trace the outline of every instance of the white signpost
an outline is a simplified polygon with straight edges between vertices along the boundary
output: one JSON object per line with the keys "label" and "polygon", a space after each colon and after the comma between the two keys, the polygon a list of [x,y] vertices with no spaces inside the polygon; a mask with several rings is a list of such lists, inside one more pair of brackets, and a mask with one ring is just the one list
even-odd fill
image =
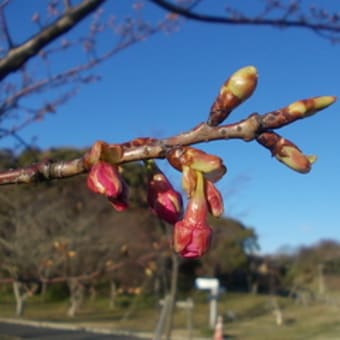
{"label": "white signpost", "polygon": [[217,319],[217,311],[218,313],[217,302],[220,285],[219,284],[219,280],[215,278],[205,278],[201,277],[196,279],[195,284],[198,289],[205,290],[209,290],[210,292],[210,303],[209,322],[209,326],[214,329]]}

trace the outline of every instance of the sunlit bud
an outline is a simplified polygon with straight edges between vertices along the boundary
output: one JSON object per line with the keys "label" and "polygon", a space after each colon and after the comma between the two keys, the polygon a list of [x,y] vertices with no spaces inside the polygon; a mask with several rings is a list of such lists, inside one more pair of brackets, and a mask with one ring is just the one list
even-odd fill
{"label": "sunlit bud", "polygon": [[177,169],[181,171],[183,170],[183,166],[187,166],[196,171],[203,173],[204,177],[214,182],[220,179],[226,172],[226,168],[223,163],[222,159],[216,156],[208,154],[201,150],[186,146],[188,147],[177,147],[170,150],[167,155],[167,159],[172,166]]}
{"label": "sunlit bud", "polygon": [[155,214],[168,223],[173,224],[177,222],[181,216],[182,212],[182,198],[179,192],[175,191],[173,187],[169,181],[163,173],[152,160],[147,163],[148,175],[148,179],[147,200],[150,207],[154,214]]}
{"label": "sunlit bud", "polygon": [[212,126],[217,126],[227,118],[230,112],[252,95],[256,87],[258,77],[256,68],[253,66],[247,66],[236,71],[224,84],[221,88],[220,92],[210,110],[210,116],[209,114],[208,124]]}
{"label": "sunlit bud", "polygon": [[292,169],[298,172],[303,173],[307,173],[311,170],[311,166],[316,160],[316,156],[312,155],[304,155],[301,151],[295,144],[273,132],[264,132],[257,137],[257,141],[264,146],[269,149],[274,157],[281,162]]}
{"label": "sunlit bud", "polygon": [[181,221],[177,222],[174,227],[173,242],[175,251],[185,258],[196,258],[202,256],[208,249],[211,241],[212,229],[207,223],[208,208],[204,192],[204,179],[202,173],[197,173],[197,184],[196,189],[192,196],[189,200],[184,217]]}
{"label": "sunlit bud", "polygon": [[332,96],[319,96],[321,97],[316,97],[298,101],[291,104],[287,107],[287,110],[289,114],[296,115],[300,115],[301,117],[305,117],[310,116],[319,111],[323,109],[324,109],[336,101],[336,97]]}
{"label": "sunlit bud", "polygon": [[278,160],[286,165],[292,169],[301,173],[307,173],[311,170],[311,166],[316,160],[316,155],[304,155],[295,145],[290,143],[286,141],[281,148],[281,152],[275,155]]}
{"label": "sunlit bud", "polygon": [[336,96],[321,96],[297,101],[285,107],[272,112],[270,112],[264,115],[261,120],[261,124],[263,129],[273,129],[281,127],[291,123],[296,120],[305,118],[310,116],[324,109],[336,101]]}
{"label": "sunlit bud", "polygon": [[207,180],[205,182],[205,194],[208,206],[208,209],[211,214],[216,217],[220,217],[223,214],[224,210],[223,199],[221,194],[219,191],[211,181]]}
{"label": "sunlit bud", "polygon": [[122,154],[122,148],[120,145],[112,144],[108,144],[101,141],[96,141],[93,145],[89,151],[84,155],[84,162],[87,167],[90,167],[96,163],[100,161],[104,161],[112,165],[118,163],[121,158]]}
{"label": "sunlit bud", "polygon": [[117,197],[121,193],[123,188],[122,179],[116,167],[109,164],[103,161],[99,161],[91,167],[89,174],[87,178],[87,185],[90,190],[96,193],[104,195],[110,197],[112,196]]}

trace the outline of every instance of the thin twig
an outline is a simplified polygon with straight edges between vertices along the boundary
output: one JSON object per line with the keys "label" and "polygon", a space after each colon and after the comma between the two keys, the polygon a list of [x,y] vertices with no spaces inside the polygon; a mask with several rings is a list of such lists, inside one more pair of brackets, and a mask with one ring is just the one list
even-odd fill
{"label": "thin twig", "polygon": [[38,33],[20,45],[9,50],[6,56],[3,57],[0,61],[0,82],[11,73],[16,71],[22,67],[30,58],[34,56],[47,45],[70,30],[79,22],[106,1],[104,0],[88,0],[82,2],[77,6],[72,8],[51,24],[43,29]]}

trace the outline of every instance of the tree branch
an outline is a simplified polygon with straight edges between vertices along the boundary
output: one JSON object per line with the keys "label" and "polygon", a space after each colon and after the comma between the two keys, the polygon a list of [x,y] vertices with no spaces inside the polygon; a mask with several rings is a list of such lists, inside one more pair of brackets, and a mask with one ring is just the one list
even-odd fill
{"label": "tree branch", "polygon": [[[218,126],[211,126],[206,123],[202,123],[188,131],[165,139],[143,138],[138,138],[126,143],[109,145],[114,149],[120,148],[121,154],[116,164],[122,164],[135,161],[151,159],[162,159],[166,158],[168,152],[175,147],[192,145],[217,140],[240,139],[247,142],[257,139],[264,132],[279,128],[292,122],[307,117],[297,116],[295,117],[291,112],[287,113],[284,108],[261,115],[254,113],[247,118],[236,123]],[[27,168],[10,170],[0,173],[0,185],[8,184],[31,183],[47,180],[58,179],[74,176],[85,173],[89,170],[85,160],[86,153],[83,158],[74,159],[70,161],[54,162],[45,161],[31,166]],[[328,97],[332,102],[336,101],[335,97]],[[260,144],[264,144],[261,140]]]}
{"label": "tree branch", "polygon": [[0,60],[0,82],[11,73],[16,71],[22,67],[30,58],[34,56],[47,45],[70,30],[79,22],[105,2],[105,0],[85,0],[75,7],[68,9],[65,14],[48,26],[43,29],[36,35],[32,37],[17,47],[10,49],[6,56]]}
{"label": "tree branch", "polygon": [[[33,75],[25,85],[18,88],[10,82],[2,82],[3,91],[6,95],[4,99],[0,102],[0,116],[3,120],[8,118],[18,112],[22,113],[27,111],[28,115],[24,115],[25,119],[15,125],[4,128],[0,131],[0,139],[8,136],[12,136],[24,127],[37,119],[43,119],[42,110],[30,109],[23,109],[19,102],[23,99],[41,92],[68,85],[73,85],[76,90],[79,85],[98,80],[95,76],[83,75],[84,73],[110,58],[121,51],[146,38],[154,34],[166,30],[169,25],[174,23],[166,17],[165,19],[153,26],[146,25],[143,30],[139,30],[134,26],[129,27],[116,43],[114,46],[98,54],[95,58],[91,58],[84,62],[70,67],[56,74],[49,74],[45,77],[35,80]],[[44,49],[43,60],[46,60],[47,56],[52,53],[63,51],[66,47],[63,45],[55,46],[50,49]],[[83,41],[80,39],[74,42],[67,41],[67,47],[74,46]],[[116,30],[122,26],[117,26]]]}
{"label": "tree branch", "polygon": [[296,20],[287,18],[287,16],[280,18],[270,18],[262,16],[249,17],[244,15],[240,16],[223,16],[211,15],[195,12],[188,8],[177,5],[165,0],[149,0],[149,1],[166,10],[191,20],[208,23],[235,25],[269,26],[283,28],[283,27],[296,28],[304,28],[309,29],[318,33],[325,32],[333,34],[340,34],[340,21],[332,21],[324,23],[320,22],[315,22],[315,23],[300,17]]}
{"label": "tree branch", "polygon": [[114,166],[134,161],[153,159],[162,159],[167,158],[171,165],[180,170],[175,164],[177,159],[181,158],[190,145],[218,140],[239,139],[246,141],[256,140],[259,144],[270,150],[272,154],[278,160],[294,170],[303,173],[308,173],[316,157],[304,155],[298,147],[273,131],[296,121],[310,116],[336,102],[336,96],[324,96],[305,99],[297,101],[277,110],[263,114],[253,113],[247,118],[228,125],[219,125],[228,117],[230,113],[250,96],[256,88],[257,80],[257,69],[251,65],[240,69],[230,76],[222,86],[210,110],[206,123],[201,123],[190,130],[168,138],[158,139],[148,137],[144,138],[137,138],[129,142],[118,144],[110,144],[100,141],[96,142],[93,147],[80,158],[64,162],[53,162],[45,161],[23,169],[10,170],[0,173],[0,184],[29,183],[33,182],[74,176],[88,171],[98,162],[103,161]]}
{"label": "tree branch", "polygon": [[[248,141],[253,140],[260,129],[261,125],[259,115],[253,114],[247,119],[234,124],[216,127],[212,127],[205,123],[200,124],[191,130],[169,138],[163,139],[152,139],[154,138],[137,139],[120,145],[124,150],[120,160],[119,164],[140,160],[154,159],[157,158],[161,159],[166,157],[167,151],[173,147],[180,145],[184,146],[221,139],[241,139]],[[71,161],[59,162],[51,162],[47,161],[35,164],[27,168],[10,170],[0,174],[0,185],[5,184],[31,183],[40,181],[64,178],[81,174],[88,171],[83,158],[79,158]]]}

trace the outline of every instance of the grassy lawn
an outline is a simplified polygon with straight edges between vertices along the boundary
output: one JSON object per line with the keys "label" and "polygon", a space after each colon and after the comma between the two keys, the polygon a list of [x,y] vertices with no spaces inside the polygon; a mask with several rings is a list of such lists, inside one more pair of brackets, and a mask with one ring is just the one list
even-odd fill
{"label": "grassy lawn", "polygon": [[[219,301],[219,313],[224,317],[224,332],[227,339],[255,340],[272,339],[276,340],[285,339],[340,339],[340,307],[323,303],[311,303],[306,306],[299,305],[287,298],[277,298],[277,302],[281,309],[283,317],[283,325],[277,325],[270,297],[265,295],[258,295],[227,293]],[[108,300],[103,298],[98,298],[94,301],[86,301],[82,309],[76,317],[71,319],[66,316],[68,304],[67,300],[59,302],[44,302],[40,297],[33,297],[28,301],[24,319],[45,321],[64,322],[102,328],[153,332],[160,314],[160,310],[151,299],[146,299],[142,297],[132,298],[121,298],[114,309],[109,309]],[[208,328],[209,312],[209,306],[206,294],[200,292],[192,296],[195,303],[193,317],[194,332],[193,337],[211,337],[212,331]],[[15,308],[13,298],[8,296],[0,296],[0,318],[13,318]],[[174,320],[175,329],[182,334],[186,334],[187,320],[187,312],[182,309],[176,309]]]}
{"label": "grassy lawn", "polygon": [[[282,309],[283,317],[283,325],[277,326],[274,312],[270,310],[268,297],[266,303],[265,298],[260,299],[243,296],[238,297],[234,297],[228,307],[240,313],[240,317],[233,322],[225,323],[224,329],[226,334],[235,339],[273,339],[277,340],[284,339],[340,339],[340,308],[324,304],[316,303],[305,306],[297,305],[287,299],[280,299],[278,303]],[[228,303],[226,300],[223,304],[223,308],[227,308]],[[240,304],[238,307],[236,300],[239,300]]]}

